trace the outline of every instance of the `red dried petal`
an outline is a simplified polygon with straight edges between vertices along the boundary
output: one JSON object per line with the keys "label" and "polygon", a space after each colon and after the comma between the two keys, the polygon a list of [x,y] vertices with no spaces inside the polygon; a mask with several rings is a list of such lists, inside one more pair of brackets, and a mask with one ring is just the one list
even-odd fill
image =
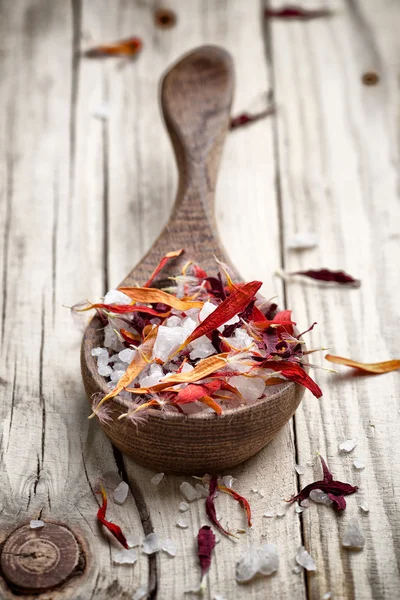
{"label": "red dried petal", "polygon": [[131,57],[138,54],[142,47],[142,42],[140,38],[136,37],[130,37],[130,38],[119,41],[115,43],[97,46],[84,52],[84,56],[88,58],[103,58],[115,56],[120,56]]}
{"label": "red dried petal", "polygon": [[149,279],[144,285],[144,287],[150,287],[154,280],[160,272],[166,265],[171,259],[181,256],[185,249],[181,249],[177,251],[168,252],[161,260],[156,268],[151,275]]}
{"label": "red dried petal", "polygon": [[352,287],[360,287],[361,281],[342,271],[332,271],[328,269],[324,268],[325,269],[313,270],[299,271],[290,273],[291,276],[298,275],[307,277],[316,280],[326,282],[337,283],[341,285],[346,285]]}
{"label": "red dried petal", "polygon": [[102,525],[107,528],[114,537],[127,549],[129,548],[127,541],[120,527],[114,523],[111,522],[106,519],[107,501],[107,495],[105,489],[101,484],[100,488],[100,492],[102,496],[102,506],[98,510],[97,514],[97,518]]}
{"label": "red dried petal", "polygon": [[209,494],[205,501],[206,514],[210,520],[219,531],[224,534],[228,536],[233,536],[233,534],[224,529],[221,524],[218,520],[216,515],[216,511],[214,502],[216,493],[218,488],[218,477],[215,475],[213,475],[210,480],[209,487]]}
{"label": "red dried petal", "polygon": [[248,526],[251,527],[252,523],[251,522],[252,515],[251,514],[251,508],[249,503],[247,499],[232,489],[226,487],[222,485],[218,485],[218,489],[230,495],[245,509],[247,517]]}
{"label": "red dried petal", "polygon": [[303,386],[310,390],[316,398],[320,398],[322,395],[322,391],[318,386],[298,363],[281,360],[268,360],[261,363],[261,367],[279,372],[287,379]]}
{"label": "red dried petal", "polygon": [[198,548],[198,554],[201,570],[202,578],[207,573],[210,567],[211,563],[211,558],[212,552],[216,544],[215,536],[213,532],[209,526],[202,526],[199,531],[197,536]]}
{"label": "red dried petal", "polygon": [[183,404],[193,402],[204,396],[211,395],[216,391],[222,386],[224,382],[220,380],[216,379],[208,383],[202,384],[189,383],[186,387],[180,390],[176,396],[173,401],[174,404]]}
{"label": "red dried petal", "polygon": [[311,20],[312,19],[331,16],[333,13],[330,9],[326,8],[314,9],[308,9],[293,5],[288,5],[276,8],[269,7],[265,9],[264,14],[265,18],[268,19],[274,18],[283,19]]}
{"label": "red dried petal", "polygon": [[160,312],[152,308],[146,306],[130,305],[122,305],[108,304],[96,303],[98,304],[93,304],[88,308],[93,308],[105,310],[118,314],[125,314],[137,312],[148,314],[162,318],[170,316],[170,311],[166,312]]}

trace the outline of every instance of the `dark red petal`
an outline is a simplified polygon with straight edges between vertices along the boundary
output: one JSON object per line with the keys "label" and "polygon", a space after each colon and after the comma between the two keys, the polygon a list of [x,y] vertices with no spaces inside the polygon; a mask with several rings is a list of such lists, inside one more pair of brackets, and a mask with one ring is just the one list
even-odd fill
{"label": "dark red petal", "polygon": [[224,529],[218,520],[216,515],[216,511],[214,502],[215,496],[218,486],[218,477],[215,475],[213,475],[210,480],[209,487],[209,494],[205,501],[206,514],[217,529],[226,535],[232,536],[233,534]]}
{"label": "dark red petal", "polygon": [[207,573],[210,567],[211,563],[211,558],[212,552],[216,544],[215,536],[210,527],[208,526],[202,526],[199,531],[197,536],[198,546],[198,555],[201,569],[202,577]]}

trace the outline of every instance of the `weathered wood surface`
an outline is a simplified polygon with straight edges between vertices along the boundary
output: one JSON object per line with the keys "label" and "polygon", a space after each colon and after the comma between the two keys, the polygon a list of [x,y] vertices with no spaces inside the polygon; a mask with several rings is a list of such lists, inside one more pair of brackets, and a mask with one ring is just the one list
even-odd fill
{"label": "weathered wood surface", "polygon": [[[46,599],[130,598],[139,584],[149,588],[149,598],[183,598],[184,590],[198,581],[193,535],[206,520],[202,502],[190,506],[188,530],[177,530],[180,478],[170,476],[156,490],[149,481],[153,474],[114,451],[96,423],[87,420],[89,410],[80,380],[79,361],[80,333],[73,328],[67,305],[86,297],[97,298],[120,280],[145,253],[164,225],[175,195],[176,173],[173,154],[158,111],[157,86],[162,71],[184,52],[203,43],[223,44],[235,58],[237,87],[234,111],[257,109],[271,89],[279,110],[276,116],[229,135],[223,158],[217,192],[217,219],[220,236],[231,259],[245,278],[263,278],[267,297],[276,294],[291,307],[301,328],[316,320],[320,323],[310,336],[312,346],[330,346],[335,353],[372,361],[398,356],[397,258],[399,251],[398,164],[398,88],[400,11],[397,2],[368,0],[328,2],[337,14],[327,21],[263,23],[259,2],[168,2],[178,13],[178,27],[165,31],[155,30],[151,14],[157,2],[99,1],[21,0],[2,3],[1,24],[0,234],[1,244],[1,388],[0,537],[37,516],[64,523],[82,538],[88,559],[85,573],[60,590],[42,595]],[[397,504],[400,476],[398,385],[398,373],[377,377],[353,377],[341,369],[339,375],[315,372],[325,395],[319,402],[307,394],[295,418],[263,452],[234,471],[240,491],[251,497],[255,515],[253,529],[237,543],[222,539],[217,547],[204,598],[219,593],[230,599],[274,597],[318,600],[327,592],[340,599],[398,598],[400,519]],[[95,520],[98,500],[92,491],[99,475],[119,471],[129,481],[132,493],[122,508],[110,502],[110,517],[129,532],[156,532],[178,540],[179,552],[174,560],[163,554],[148,559],[143,553],[133,568],[111,564],[113,541],[105,539]],[[278,510],[297,487],[294,463],[311,464],[316,450],[325,455],[336,477],[361,485],[360,496],[349,497],[346,513],[340,517],[325,507],[312,506],[299,517],[292,506],[283,519],[262,519],[264,510]],[[262,539],[277,543],[281,562],[277,575],[243,587],[234,583],[234,565],[243,548]],[[340,290],[296,282],[283,286],[272,274],[281,266],[291,269],[325,266],[345,269],[363,280],[360,290]],[[144,51],[134,64],[81,60],[78,51],[94,43],[133,35],[144,37]],[[339,541],[346,520],[354,514],[361,520],[367,542],[362,553],[343,551]],[[320,246],[300,255],[284,249],[294,231],[317,230]],[[306,578],[292,572],[295,552],[302,541],[317,560],[318,572]],[[218,503],[228,522],[242,524],[242,514],[224,497]],[[356,436],[360,444],[349,457],[338,454],[338,442]],[[361,73],[375,69],[382,78],[377,87],[362,86]],[[316,461],[301,478],[303,485],[321,474]],[[109,119],[97,120],[92,113],[104,103],[109,107]],[[365,460],[366,470],[358,473],[351,467],[355,456]],[[361,494],[371,506],[368,516],[358,512]],[[250,491],[251,487],[265,490],[264,499]],[[13,598],[3,585],[0,596]]]}

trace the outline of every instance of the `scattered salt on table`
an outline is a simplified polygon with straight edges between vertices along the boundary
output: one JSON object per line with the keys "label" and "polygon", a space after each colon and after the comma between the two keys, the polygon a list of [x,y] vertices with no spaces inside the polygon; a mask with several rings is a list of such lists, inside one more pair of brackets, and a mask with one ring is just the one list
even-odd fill
{"label": "scattered salt on table", "polygon": [[303,511],[304,513],[304,508],[303,508],[300,506],[296,506],[295,511],[296,513],[301,514]]}
{"label": "scattered salt on table", "polygon": [[326,493],[319,489],[314,489],[310,491],[309,497],[316,503],[323,504],[329,507],[332,503],[332,501]]}
{"label": "scattered salt on table", "polygon": [[144,538],[143,543],[143,552],[146,554],[152,554],[157,552],[161,549],[161,545],[157,534],[155,533],[150,533]]}
{"label": "scattered salt on table", "polygon": [[151,483],[156,486],[158,486],[164,477],[164,473],[159,473],[157,474],[151,478]]}
{"label": "scattered salt on table", "polygon": [[269,518],[273,518],[275,515],[275,513],[271,511],[270,511],[263,513],[263,517]]}
{"label": "scattered salt on table", "polygon": [[237,480],[231,475],[227,475],[222,477],[222,482],[224,486],[230,489],[232,488],[234,483]]}
{"label": "scattered salt on table", "polygon": [[199,484],[197,484],[196,483],[195,488],[198,492],[200,495],[200,497],[207,498],[209,494],[209,490],[203,485]]}
{"label": "scattered salt on table", "polygon": [[142,600],[146,597],[148,593],[147,589],[142,586],[140,586],[136,591],[132,597],[132,600]]}
{"label": "scattered salt on table", "polygon": [[365,465],[361,460],[357,459],[353,461],[353,465],[355,469],[360,471],[365,469]]}
{"label": "scattered salt on table", "polygon": [[353,438],[355,439],[350,439],[346,440],[339,444],[339,450],[342,452],[350,453],[357,445],[358,441],[357,438]]}
{"label": "scattered salt on table", "polygon": [[128,544],[129,548],[133,548],[139,546],[141,542],[141,541],[140,537],[136,534],[129,534],[126,536],[127,546]]}
{"label": "scattered salt on table", "polygon": [[308,508],[310,506],[310,502],[308,498],[306,498],[300,502],[300,506],[304,508]]}
{"label": "scattered salt on table", "polygon": [[252,547],[242,555],[236,566],[236,581],[242,583],[252,580],[257,574],[270,575],[278,569],[279,565],[279,559],[276,547],[274,544],[265,544],[258,547]]}
{"label": "scattered salt on table", "polygon": [[112,556],[113,558],[113,562],[117,564],[134,564],[137,560],[137,552],[133,549],[121,549],[123,550],[114,551]]}
{"label": "scattered salt on table", "polygon": [[295,466],[295,470],[297,474],[302,475],[305,473],[305,467],[302,465],[296,464]]}
{"label": "scattered salt on table", "polygon": [[369,506],[366,502],[362,502],[359,507],[362,513],[368,513],[370,509],[369,510]]}
{"label": "scattered salt on table", "polygon": [[184,502],[181,502],[179,506],[180,513],[181,512],[186,512],[190,508],[188,503]]}
{"label": "scattered salt on table", "polygon": [[315,561],[312,557],[306,550],[304,546],[300,546],[296,554],[296,561],[299,565],[303,567],[308,571],[316,571],[316,565]]}
{"label": "scattered salt on table", "polygon": [[353,518],[349,520],[349,521],[343,535],[342,542],[342,546],[343,546],[349,549],[362,549],[365,544],[365,538],[362,531],[361,527],[357,519]]}
{"label": "scattered salt on table", "polygon": [[119,504],[123,504],[126,500],[127,496],[128,496],[129,488],[128,484],[126,482],[122,481],[114,491],[113,494],[113,498],[115,503]]}
{"label": "scattered salt on table", "polygon": [[32,529],[36,529],[41,528],[45,526],[45,522],[41,520],[31,520],[30,523],[30,528]]}
{"label": "scattered salt on table", "polygon": [[189,483],[185,481],[180,486],[180,490],[185,497],[188,501],[188,502],[192,502],[200,498],[200,495],[198,491]]}
{"label": "scattered salt on table", "polygon": [[179,528],[183,529],[187,529],[189,526],[188,522],[183,519],[180,519],[176,522],[176,526]]}
{"label": "scattered salt on table", "polygon": [[175,557],[177,552],[176,543],[171,539],[167,539],[162,542],[162,550],[170,556]]}
{"label": "scattered salt on table", "polygon": [[332,596],[332,592],[327,592],[322,596],[322,600],[331,600]]}
{"label": "scattered salt on table", "polygon": [[299,232],[294,234],[290,237],[288,241],[287,248],[293,250],[304,250],[314,248],[318,243],[318,239],[316,233],[312,232]]}
{"label": "scattered salt on table", "polygon": [[276,517],[281,518],[285,516],[286,515],[286,511],[282,509],[281,509],[276,512]]}

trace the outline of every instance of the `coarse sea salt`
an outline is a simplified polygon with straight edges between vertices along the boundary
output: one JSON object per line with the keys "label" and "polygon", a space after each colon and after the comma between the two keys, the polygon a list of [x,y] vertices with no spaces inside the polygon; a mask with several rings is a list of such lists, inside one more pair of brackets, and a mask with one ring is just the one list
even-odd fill
{"label": "coarse sea salt", "polygon": [[353,438],[355,439],[348,439],[339,444],[339,449],[341,452],[350,453],[356,447],[358,442],[357,438]]}
{"label": "coarse sea salt", "polygon": [[115,490],[114,489],[113,496],[114,502],[121,505],[126,501],[129,491],[129,487],[127,483],[123,481],[122,481]]}
{"label": "coarse sea salt", "polygon": [[113,552],[112,558],[114,563],[119,564],[128,564],[133,565],[137,560],[137,552],[133,549],[124,549],[118,550]]}
{"label": "coarse sea salt", "polygon": [[287,248],[293,250],[304,250],[314,248],[318,243],[318,239],[316,233],[312,232],[299,232],[292,235],[289,239],[287,244]]}
{"label": "coarse sea salt", "polygon": [[104,298],[104,304],[124,305],[128,305],[132,303],[132,300],[127,295],[123,293],[118,290],[113,289],[113,290],[108,291]]}
{"label": "coarse sea salt", "polygon": [[268,543],[258,547],[252,547],[242,555],[236,566],[236,581],[242,583],[250,581],[258,574],[269,576],[279,568],[279,559],[276,546]]}
{"label": "coarse sea salt", "polygon": [[237,376],[229,378],[229,384],[237,388],[242,395],[244,400],[249,403],[252,403],[263,395],[265,389],[265,385],[264,381],[260,378],[254,377],[247,377],[241,375]]}
{"label": "coarse sea salt", "polygon": [[358,550],[363,548],[365,544],[365,538],[362,531],[361,527],[357,519],[353,518],[348,521],[348,522],[342,538],[342,546],[349,549],[353,549]]}
{"label": "coarse sea salt", "polygon": [[129,534],[126,536],[127,546],[128,544],[129,548],[133,548],[139,546],[141,542],[141,541],[140,537],[136,534]]}
{"label": "coarse sea salt", "polygon": [[158,486],[164,477],[164,473],[159,473],[155,475],[151,478],[151,483],[156,486]]}
{"label": "coarse sea salt", "polygon": [[125,348],[125,349],[119,352],[118,357],[121,362],[130,364],[132,360],[136,353],[136,350],[129,348]]}
{"label": "coarse sea salt", "polygon": [[179,505],[179,508],[180,512],[186,512],[190,508],[189,504],[185,502],[181,502]]}
{"label": "coarse sea salt", "polygon": [[41,520],[31,520],[30,523],[30,528],[33,529],[43,528],[45,526],[45,522]]}
{"label": "coarse sea salt", "polygon": [[158,328],[156,341],[153,350],[152,358],[161,360],[162,362],[166,362],[170,356],[178,349],[188,336],[184,329],[181,327],[168,327],[161,325]]}
{"label": "coarse sea salt", "polygon": [[304,546],[300,546],[297,551],[296,556],[296,561],[297,563],[308,571],[316,571],[316,565],[315,561],[312,557],[306,550]]}
{"label": "coarse sea salt", "polygon": [[316,503],[323,504],[329,507],[332,503],[332,501],[326,493],[319,489],[312,489],[309,495],[310,499],[314,501]]}
{"label": "coarse sea salt", "polygon": [[358,459],[356,459],[353,461],[353,465],[356,470],[360,471],[365,469],[365,465],[364,462]]}
{"label": "coarse sea salt", "polygon": [[135,592],[132,597],[132,600],[144,600],[147,596],[148,592],[146,587],[140,586]]}
{"label": "coarse sea salt", "polygon": [[302,465],[296,464],[295,466],[295,470],[297,474],[302,475],[304,475],[305,471],[305,467]]}
{"label": "coarse sea salt", "polygon": [[153,532],[149,534],[144,538],[143,543],[143,552],[146,554],[153,554],[157,552],[161,549],[161,544],[160,542],[157,534]]}
{"label": "coarse sea salt", "polygon": [[183,519],[179,519],[176,523],[176,526],[181,529],[186,529],[190,526],[189,525],[187,521]]}
{"label": "coarse sea salt", "polygon": [[162,551],[163,551],[169,555],[169,556],[174,557],[176,556],[177,550],[176,543],[171,539],[167,539],[162,542]]}
{"label": "coarse sea salt", "polygon": [[200,498],[200,495],[198,491],[188,482],[184,481],[180,486],[180,490],[183,495],[184,495],[188,502],[192,502]]}
{"label": "coarse sea salt", "polygon": [[237,480],[231,475],[227,475],[222,477],[222,482],[224,486],[230,489],[232,488],[234,483]]}

